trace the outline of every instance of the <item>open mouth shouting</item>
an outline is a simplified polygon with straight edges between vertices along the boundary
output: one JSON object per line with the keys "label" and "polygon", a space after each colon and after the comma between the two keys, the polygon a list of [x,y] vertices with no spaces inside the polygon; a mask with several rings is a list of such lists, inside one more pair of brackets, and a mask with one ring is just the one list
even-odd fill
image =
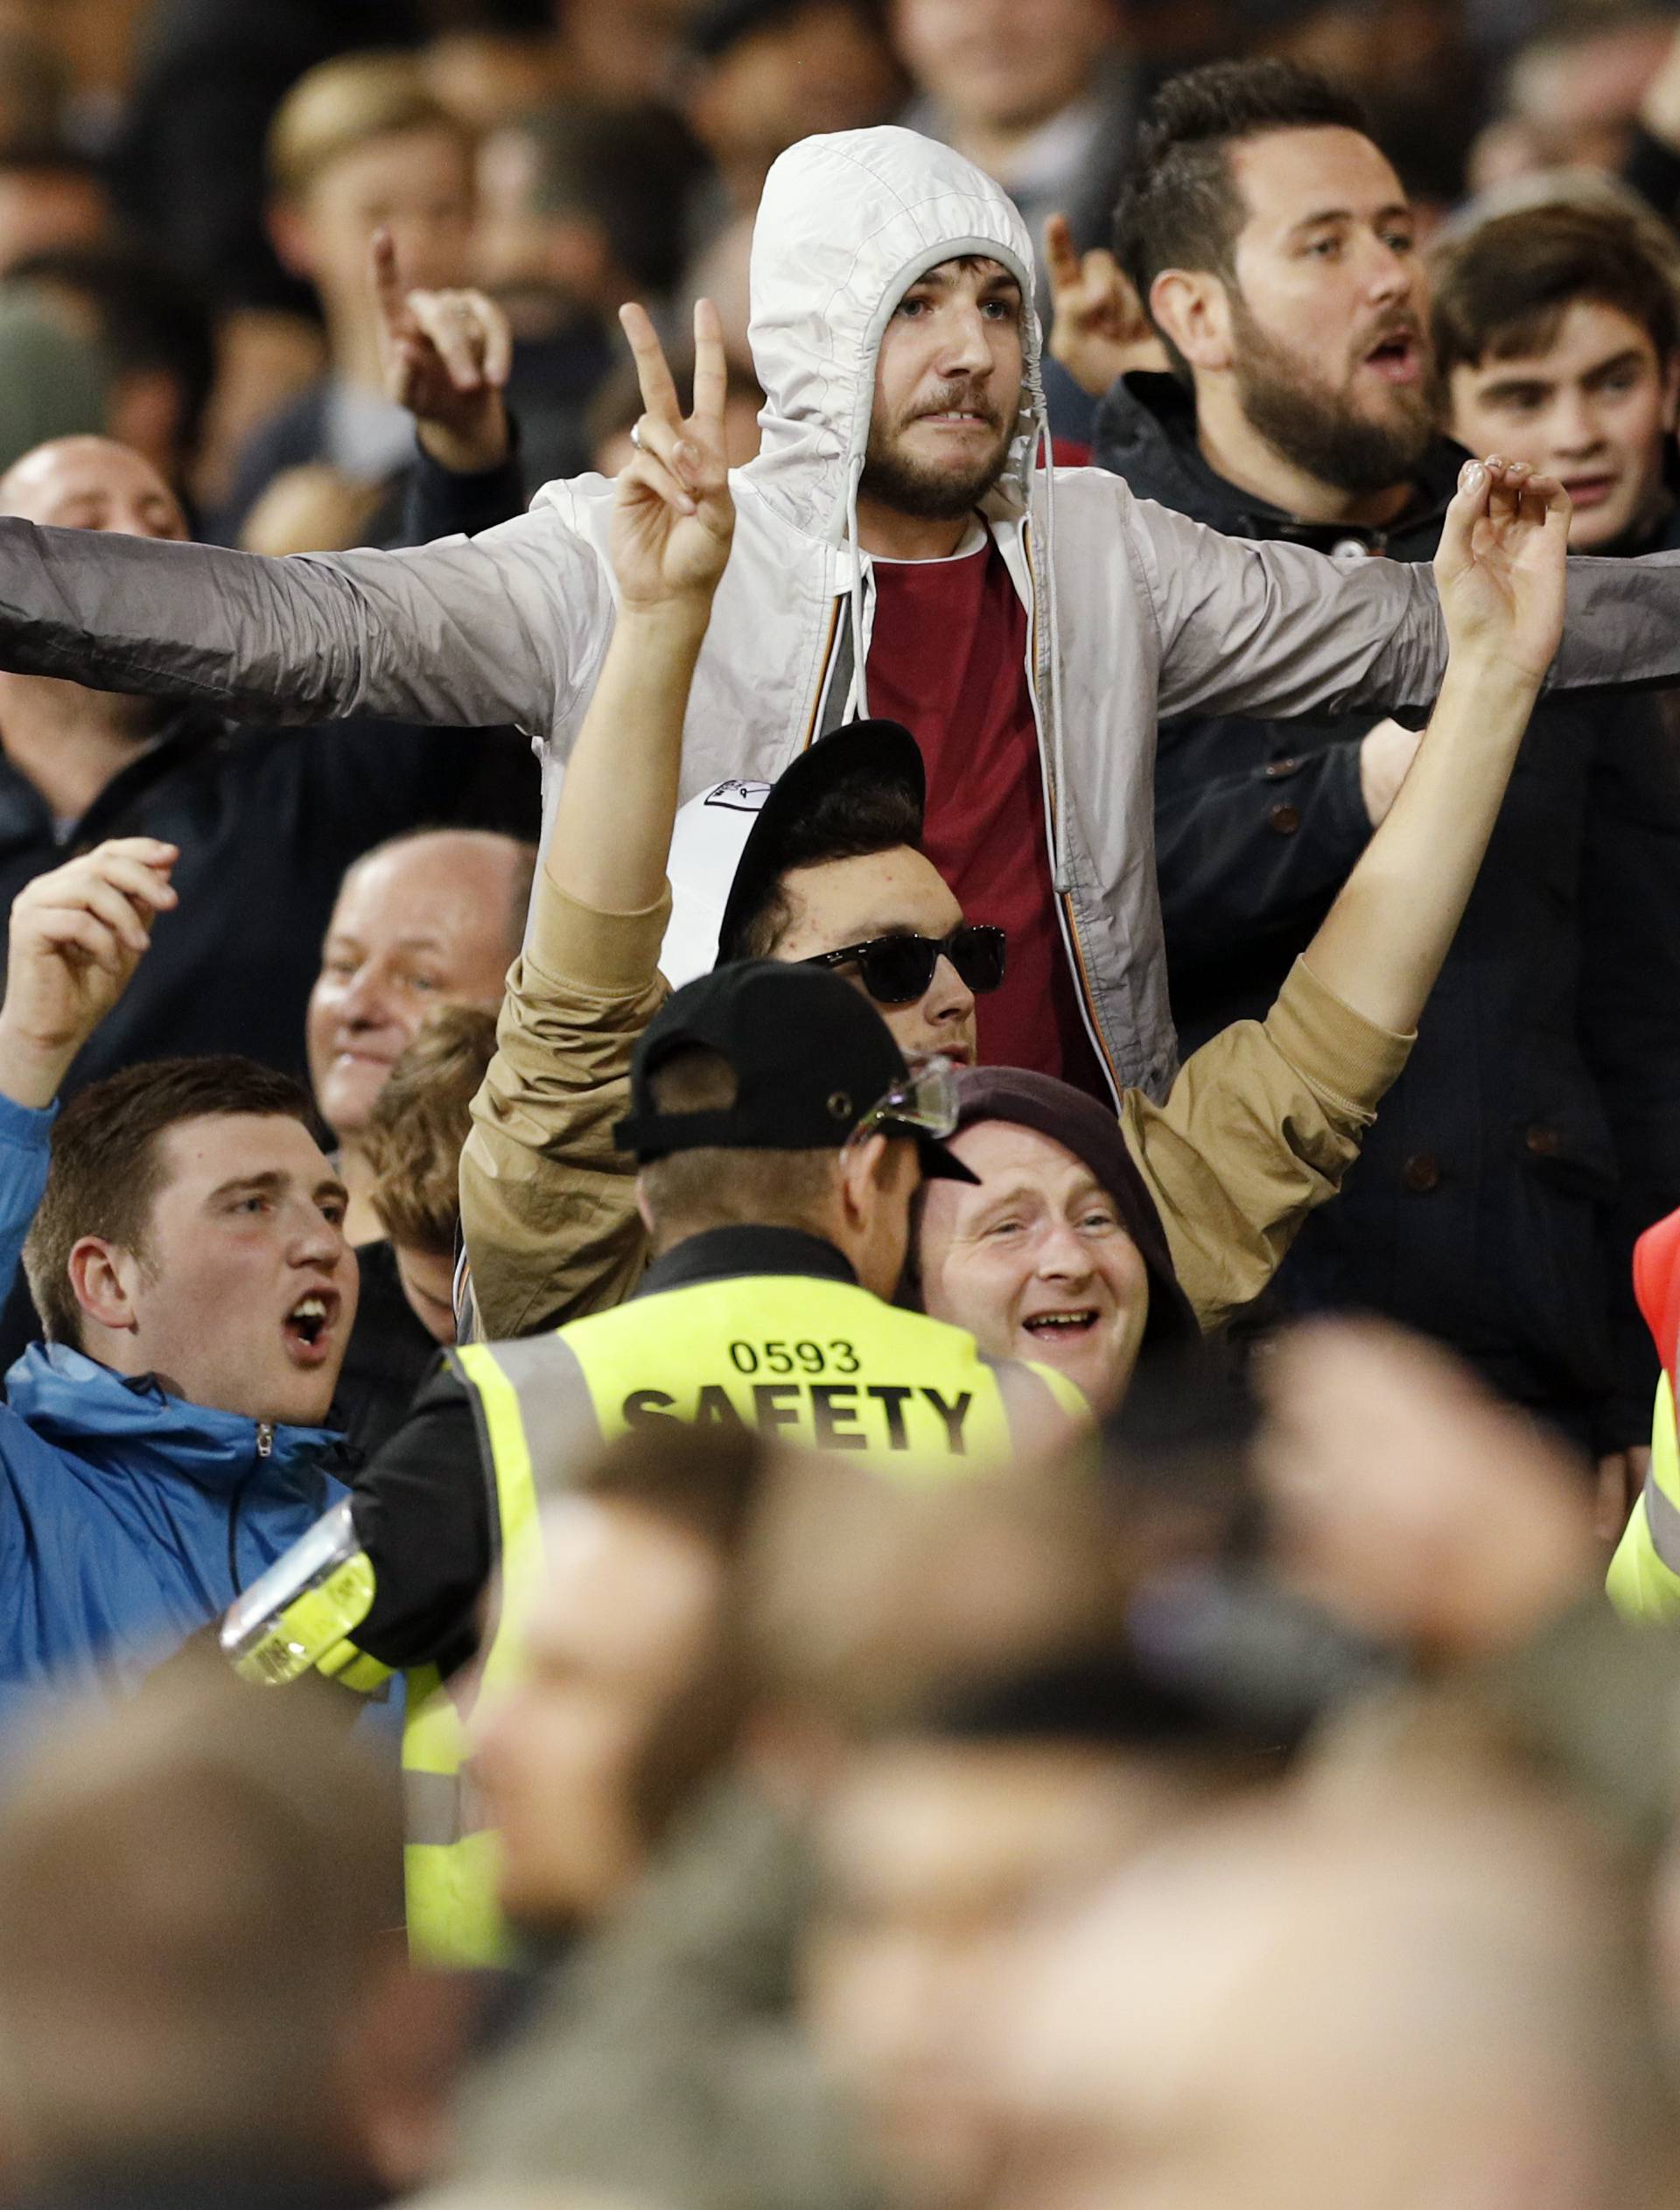
{"label": "open mouth shouting", "polygon": [[1362,365],[1370,368],[1384,381],[1399,386],[1415,386],[1421,382],[1424,375],[1424,354],[1419,333],[1410,325],[1390,330],[1364,354]]}
{"label": "open mouth shouting", "polygon": [[293,1363],[305,1368],[317,1367],[325,1363],[332,1353],[335,1325],[342,1301],[340,1291],[329,1288],[312,1290],[301,1296],[284,1318],[283,1329],[287,1352]]}

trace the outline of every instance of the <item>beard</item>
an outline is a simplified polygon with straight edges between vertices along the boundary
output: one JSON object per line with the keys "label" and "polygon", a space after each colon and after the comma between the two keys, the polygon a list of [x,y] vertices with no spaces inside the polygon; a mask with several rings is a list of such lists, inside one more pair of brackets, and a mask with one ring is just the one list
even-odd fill
{"label": "beard", "polygon": [[[897,513],[920,520],[955,521],[972,511],[996,485],[1006,465],[1013,428],[999,425],[996,450],[958,473],[932,468],[914,461],[900,449],[899,441],[908,423],[892,432],[883,432],[872,420],[859,493]],[[967,408],[979,411],[987,402],[969,393],[957,392],[932,411]]]}
{"label": "beard", "polygon": [[1369,494],[1396,487],[1414,475],[1435,435],[1435,410],[1427,377],[1413,388],[1392,386],[1394,409],[1386,420],[1359,414],[1346,395],[1259,325],[1239,293],[1232,301],[1238,346],[1235,369],[1238,397],[1247,421],[1284,459],[1324,483],[1351,494]]}

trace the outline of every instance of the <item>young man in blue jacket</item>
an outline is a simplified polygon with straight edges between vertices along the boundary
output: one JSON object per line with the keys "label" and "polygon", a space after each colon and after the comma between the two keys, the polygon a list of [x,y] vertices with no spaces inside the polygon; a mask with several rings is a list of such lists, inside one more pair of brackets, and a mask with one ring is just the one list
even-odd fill
{"label": "young man in blue jacket", "polygon": [[235,1057],[142,1064],[80,1093],[54,1125],[58,1088],[72,1060],[133,977],[158,914],[172,907],[175,847],[139,836],[107,843],[29,885],[13,905],[0,1039],[0,1279],[10,1279],[21,1251],[46,1335],[9,1373],[0,1421],[0,1743],[63,1693],[133,1686],[304,1534],[340,1493],[328,1471],[336,1440],[322,1429],[357,1306],[356,1262],[343,1236],[345,1188],[312,1136],[309,1097],[290,1079]]}

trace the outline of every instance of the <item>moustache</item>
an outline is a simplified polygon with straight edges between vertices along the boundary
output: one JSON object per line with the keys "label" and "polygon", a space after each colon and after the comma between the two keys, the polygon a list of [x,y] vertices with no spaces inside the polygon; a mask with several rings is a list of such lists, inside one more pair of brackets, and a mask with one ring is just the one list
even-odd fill
{"label": "moustache", "polygon": [[956,387],[936,395],[914,409],[910,417],[913,421],[948,413],[971,413],[990,427],[998,427],[1000,419],[997,409],[984,392],[968,388]]}

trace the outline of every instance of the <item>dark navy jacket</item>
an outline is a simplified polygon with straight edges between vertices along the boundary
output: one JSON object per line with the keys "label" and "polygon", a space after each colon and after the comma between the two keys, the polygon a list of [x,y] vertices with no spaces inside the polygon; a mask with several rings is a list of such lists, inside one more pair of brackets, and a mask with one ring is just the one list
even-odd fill
{"label": "dark navy jacket", "polygon": [[[151,1379],[128,1380],[76,1351],[36,1343],[9,1372],[0,1417],[0,1752],[69,1692],[127,1689],[213,1619],[346,1492],[328,1471],[340,1445],[328,1431],[266,1424],[171,1397]],[[45,1184],[52,1113],[30,1111],[0,1097],[0,1281],[9,1281]]]}
{"label": "dark navy jacket", "polygon": [[[1598,1448],[1643,1440],[1656,1370],[1628,1288],[1631,1244],[1639,1229],[1680,1203],[1680,990],[1669,979],[1680,956],[1680,756],[1653,700],[1574,698],[1536,710],[1466,914],[1423,1018],[1412,1060],[1384,1105],[1340,1197],[1310,1220],[1276,1285],[1283,1310],[1371,1307],[1448,1341],[1518,1399],[1548,1410]],[[1158,857],[1174,1011],[1186,1052],[1235,1019],[1262,1016],[1371,835],[1359,787],[1359,745],[1373,715],[1322,723],[1189,719],[1162,724],[1157,787]],[[1235,536],[1306,541],[1342,557],[1432,558],[1462,453],[1443,440],[1425,459],[1413,506],[1388,533],[1301,525],[1221,479],[1200,456],[1191,398],[1172,378],[1135,375],[1115,387],[1099,416],[1096,458],[1145,496]]]}

